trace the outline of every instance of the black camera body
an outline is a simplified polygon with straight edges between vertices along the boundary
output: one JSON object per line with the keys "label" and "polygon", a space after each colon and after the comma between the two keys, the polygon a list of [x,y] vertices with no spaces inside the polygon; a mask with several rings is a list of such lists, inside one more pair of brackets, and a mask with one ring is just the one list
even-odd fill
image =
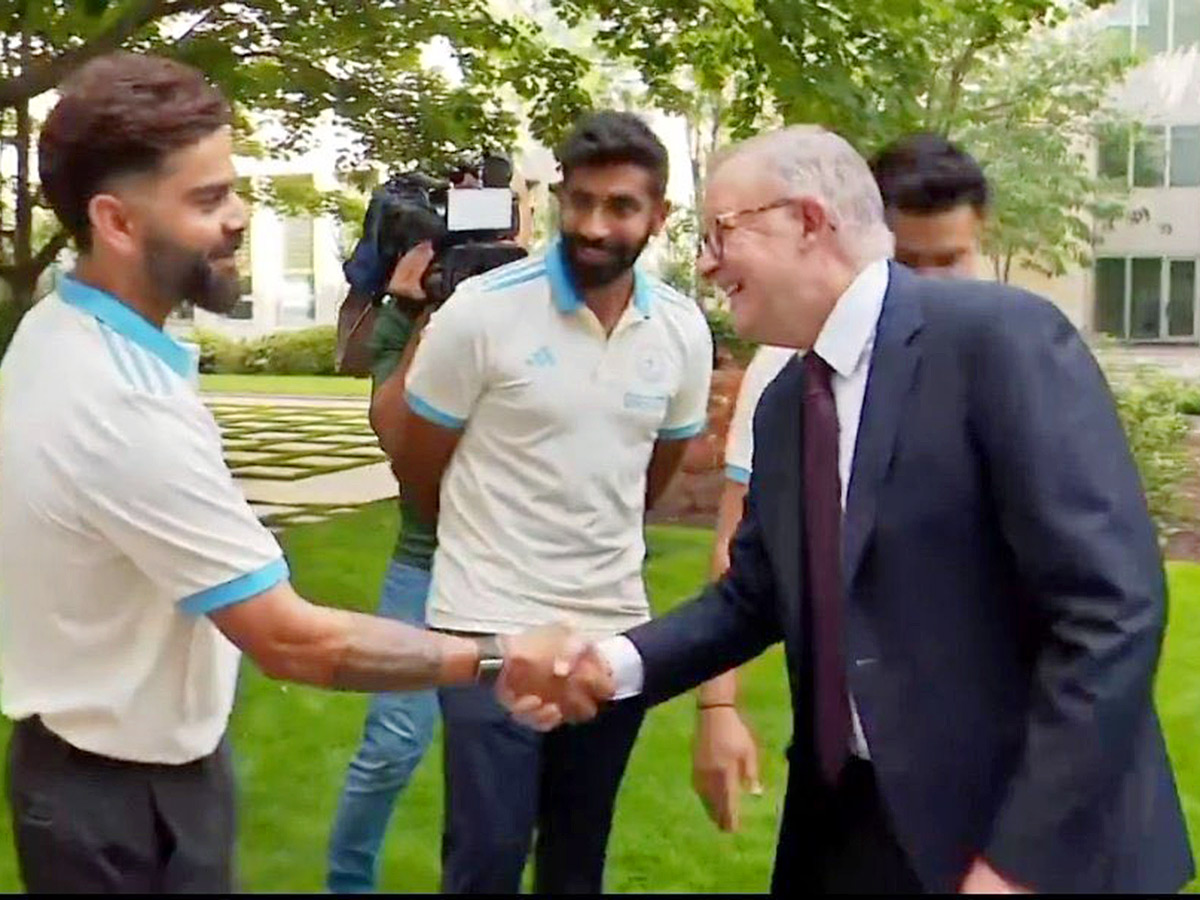
{"label": "black camera body", "polygon": [[[380,206],[377,244],[380,258],[389,274],[402,255],[422,241],[430,241],[436,254],[422,282],[428,303],[440,304],[466,279],[525,257],[528,253],[514,242],[519,222],[519,205],[510,187],[512,167],[503,156],[488,155],[476,165],[465,163],[452,168],[447,179],[436,179],[418,171],[394,176],[375,193]],[[475,185],[465,186],[466,176],[471,176]]]}

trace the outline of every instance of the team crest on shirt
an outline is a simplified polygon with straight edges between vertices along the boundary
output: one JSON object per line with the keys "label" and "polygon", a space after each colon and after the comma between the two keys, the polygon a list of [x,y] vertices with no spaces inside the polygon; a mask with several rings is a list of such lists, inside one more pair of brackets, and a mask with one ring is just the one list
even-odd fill
{"label": "team crest on shirt", "polygon": [[643,381],[650,384],[661,382],[667,374],[667,363],[664,355],[657,349],[649,348],[642,351],[637,360],[636,367],[638,377]]}

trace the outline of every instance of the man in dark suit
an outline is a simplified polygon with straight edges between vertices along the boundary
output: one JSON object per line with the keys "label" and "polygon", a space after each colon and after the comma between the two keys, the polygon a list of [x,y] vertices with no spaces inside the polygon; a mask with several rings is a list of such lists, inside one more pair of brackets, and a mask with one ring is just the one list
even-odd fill
{"label": "man in dark suit", "polygon": [[787,365],[765,393],[756,414],[752,481],[726,576],[695,600],[580,657],[570,685],[554,702],[570,717],[572,691],[582,697],[607,666],[621,697],[639,693],[652,703],[668,699],[784,641],[794,713],[795,742],[772,889],[869,892],[1176,891],[1194,872],[1186,831],[1151,692],[1166,618],[1161,556],[1136,470],[1105,381],[1081,337],[1052,304],[998,284],[925,279],[892,262],[880,196],[866,164],[845,141],[819,128],[796,127],[762,136],[732,150],[709,177],[702,272],[728,292],[737,329],[745,337],[808,351]]}

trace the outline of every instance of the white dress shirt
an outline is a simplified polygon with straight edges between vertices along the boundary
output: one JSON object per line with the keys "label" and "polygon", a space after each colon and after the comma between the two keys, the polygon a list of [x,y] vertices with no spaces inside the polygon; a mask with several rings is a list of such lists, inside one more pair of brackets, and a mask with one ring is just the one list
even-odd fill
{"label": "white dress shirt", "polygon": [[[851,471],[878,323],[889,278],[888,261],[880,258],[862,270],[836,303],[814,345],[814,349],[833,369],[832,384],[839,426],[839,468],[842,508],[844,513],[851,476]],[[622,635],[602,641],[597,648],[610,666],[614,676],[617,700],[631,697],[641,693],[644,677],[642,661],[633,643]],[[854,753],[865,759],[869,758],[864,733],[851,696]]]}

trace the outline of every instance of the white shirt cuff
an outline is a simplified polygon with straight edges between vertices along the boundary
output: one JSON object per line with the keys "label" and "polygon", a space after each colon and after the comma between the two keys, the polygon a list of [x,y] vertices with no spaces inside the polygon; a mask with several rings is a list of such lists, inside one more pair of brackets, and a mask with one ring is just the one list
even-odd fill
{"label": "white shirt cuff", "polygon": [[634,644],[625,635],[618,635],[599,642],[596,646],[596,650],[608,665],[612,673],[615,685],[614,700],[624,700],[642,693],[644,678],[643,662]]}

